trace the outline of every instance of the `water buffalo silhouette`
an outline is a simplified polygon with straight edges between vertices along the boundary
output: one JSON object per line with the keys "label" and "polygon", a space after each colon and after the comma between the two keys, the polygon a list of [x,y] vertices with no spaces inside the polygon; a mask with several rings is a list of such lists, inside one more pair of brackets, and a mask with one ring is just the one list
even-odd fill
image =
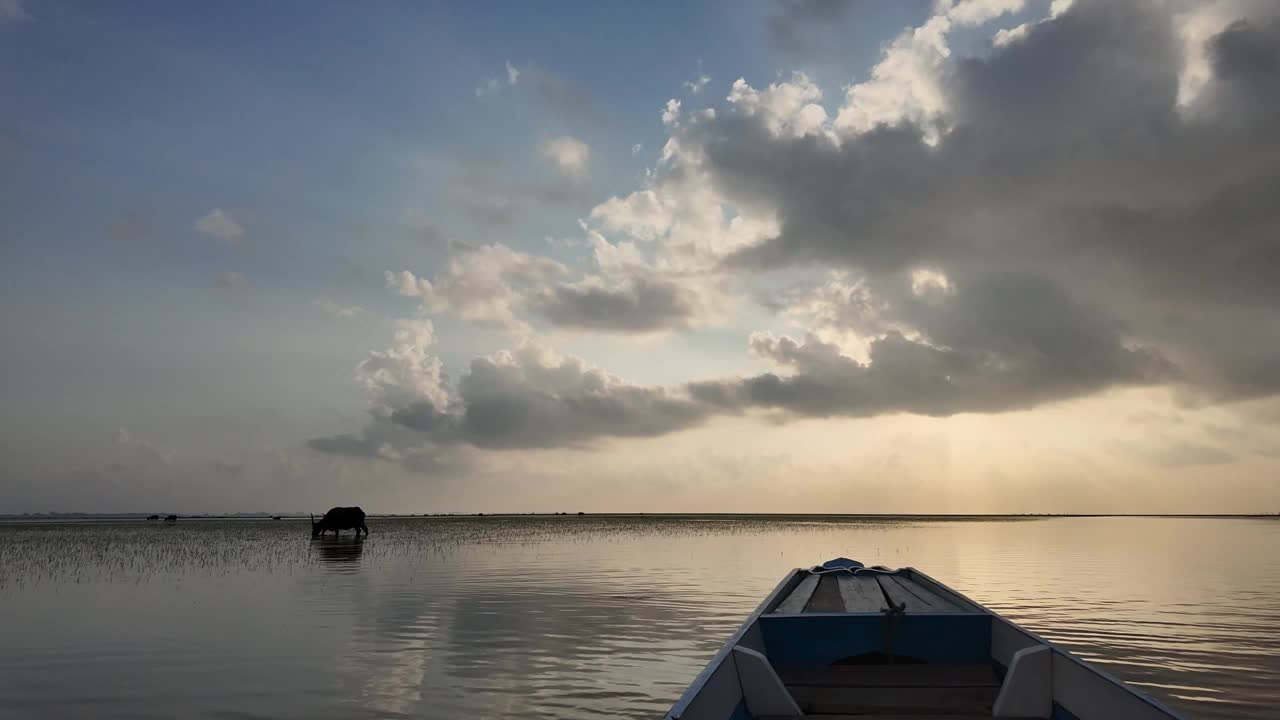
{"label": "water buffalo silhouette", "polygon": [[331,530],[338,536],[343,529],[355,529],[358,535],[362,529],[366,536],[369,532],[365,524],[365,513],[359,506],[354,507],[335,507],[331,509],[318,521],[312,516],[312,537],[317,537]]}
{"label": "water buffalo silhouette", "polygon": [[160,516],[157,514],[153,514],[145,518],[149,521],[153,521],[160,520]]}
{"label": "water buffalo silhouette", "polygon": [[178,518],[176,514],[170,514],[164,518],[164,522],[176,522]]}

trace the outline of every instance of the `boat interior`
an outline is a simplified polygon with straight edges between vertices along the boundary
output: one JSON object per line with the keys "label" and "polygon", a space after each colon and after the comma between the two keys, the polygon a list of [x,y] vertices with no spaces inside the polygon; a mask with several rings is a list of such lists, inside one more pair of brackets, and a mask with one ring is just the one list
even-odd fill
{"label": "boat interior", "polygon": [[851,565],[794,570],[773,592],[711,662],[668,716],[673,720],[755,720],[814,717],[829,720],[903,720],[931,718],[1045,718],[1086,720],[1097,717],[1168,718],[1173,716],[1116,681],[914,569],[863,568],[850,560]]}

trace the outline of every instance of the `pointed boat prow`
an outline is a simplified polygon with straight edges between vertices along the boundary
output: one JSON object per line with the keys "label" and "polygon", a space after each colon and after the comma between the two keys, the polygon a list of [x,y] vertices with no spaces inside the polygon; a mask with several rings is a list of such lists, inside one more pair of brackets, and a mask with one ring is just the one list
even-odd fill
{"label": "pointed boat prow", "polygon": [[1182,717],[1163,704],[1022,628],[915,569],[870,568],[841,557],[816,568],[792,570],[718,652],[667,715],[668,720],[794,720],[800,718],[891,720],[895,718],[969,720],[976,718],[1043,718],[1057,720],[1165,720]]}

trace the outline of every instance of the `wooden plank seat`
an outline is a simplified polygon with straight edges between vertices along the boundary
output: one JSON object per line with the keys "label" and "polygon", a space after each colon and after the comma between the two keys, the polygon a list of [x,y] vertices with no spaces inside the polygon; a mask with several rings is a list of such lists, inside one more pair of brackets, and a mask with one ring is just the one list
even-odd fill
{"label": "wooden plank seat", "polygon": [[885,611],[891,605],[902,608],[909,613],[940,613],[973,612],[905,575],[865,574],[854,575],[849,573],[835,572],[818,575],[807,575],[772,611],[777,614],[820,613],[872,613]]}

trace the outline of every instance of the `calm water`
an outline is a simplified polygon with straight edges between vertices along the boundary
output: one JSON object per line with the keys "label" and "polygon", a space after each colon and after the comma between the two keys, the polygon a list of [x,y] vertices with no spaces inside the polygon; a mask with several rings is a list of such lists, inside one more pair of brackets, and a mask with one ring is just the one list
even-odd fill
{"label": "calm water", "polygon": [[371,520],[372,537],[311,543],[305,521],[216,521],[0,524],[0,716],[26,718],[353,718],[660,717],[732,630],[789,569],[841,555],[890,566],[913,565],[1199,718],[1275,717],[1280,678],[1280,522],[1267,520],[1074,518],[998,521],[568,517]]}

